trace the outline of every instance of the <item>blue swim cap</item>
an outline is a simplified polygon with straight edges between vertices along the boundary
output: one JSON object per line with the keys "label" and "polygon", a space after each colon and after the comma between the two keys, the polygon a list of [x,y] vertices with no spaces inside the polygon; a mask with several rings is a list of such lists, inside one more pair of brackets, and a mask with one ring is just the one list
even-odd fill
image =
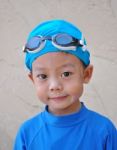
{"label": "blue swim cap", "polygon": [[[40,24],[34,29],[33,30],[29,35],[28,39],[29,41],[32,37],[40,35],[43,36],[50,36],[54,35],[58,33],[65,33],[70,35],[78,39],[82,40],[84,45],[86,46],[86,42],[81,31],[76,27],[72,24],[64,20],[49,20],[51,21],[47,21]],[[43,55],[50,52],[61,52],[61,50],[60,50],[54,46],[52,44],[50,41],[47,41],[45,47],[41,50],[39,52],[33,53],[26,53],[25,62],[25,63],[27,67],[31,72],[32,68],[32,64],[34,61],[34,60]],[[69,53],[75,56],[79,59],[84,63],[84,65],[88,66],[90,63],[90,54],[87,48],[83,49],[82,47],[77,47],[75,51],[72,50],[66,51],[65,52]],[[62,50],[63,52],[65,51],[63,50]]]}

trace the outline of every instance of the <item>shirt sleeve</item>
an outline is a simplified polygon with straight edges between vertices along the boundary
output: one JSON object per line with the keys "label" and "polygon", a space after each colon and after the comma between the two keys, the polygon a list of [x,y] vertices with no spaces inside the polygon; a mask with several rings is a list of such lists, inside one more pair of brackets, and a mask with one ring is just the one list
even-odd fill
{"label": "shirt sleeve", "polygon": [[111,122],[108,129],[108,134],[106,138],[105,147],[105,149],[103,150],[117,150],[117,130]]}
{"label": "shirt sleeve", "polygon": [[22,128],[20,128],[16,136],[16,138],[14,144],[13,150],[26,150],[25,138]]}

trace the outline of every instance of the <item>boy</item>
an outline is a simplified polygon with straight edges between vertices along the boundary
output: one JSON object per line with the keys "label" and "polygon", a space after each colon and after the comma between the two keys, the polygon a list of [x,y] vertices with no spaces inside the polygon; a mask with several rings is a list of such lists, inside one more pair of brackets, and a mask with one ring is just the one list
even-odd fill
{"label": "boy", "polygon": [[86,46],[86,42],[80,30],[69,22],[62,20],[52,20],[43,23],[37,26],[30,34],[27,42],[24,48],[24,52],[26,53],[26,57],[25,62],[28,69],[30,70],[29,77],[33,82],[37,92],[38,98],[46,105],[45,110],[36,116],[30,119],[23,124],[19,130],[15,141],[14,150],[117,150],[117,133],[115,128],[111,121],[105,117],[86,108],[86,107],[81,101],[80,103],[80,98],[83,92],[83,86],[90,81],[93,71],[93,67],[90,63],[90,54]]}

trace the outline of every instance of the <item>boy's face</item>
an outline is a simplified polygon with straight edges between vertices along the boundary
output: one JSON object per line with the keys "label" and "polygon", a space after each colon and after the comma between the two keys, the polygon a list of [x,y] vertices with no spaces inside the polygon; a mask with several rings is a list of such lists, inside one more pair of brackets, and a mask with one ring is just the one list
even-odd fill
{"label": "boy's face", "polygon": [[88,82],[91,77],[93,67],[89,65],[85,70],[80,60],[78,60],[75,56],[61,52],[51,52],[53,53],[48,53],[38,58],[33,62],[32,67],[32,72],[29,76],[32,80],[36,88],[38,97],[41,101],[47,105],[48,105],[49,111],[57,115],[72,113],[78,110],[80,106],[79,98],[81,97],[83,90],[83,83],[88,83]]}

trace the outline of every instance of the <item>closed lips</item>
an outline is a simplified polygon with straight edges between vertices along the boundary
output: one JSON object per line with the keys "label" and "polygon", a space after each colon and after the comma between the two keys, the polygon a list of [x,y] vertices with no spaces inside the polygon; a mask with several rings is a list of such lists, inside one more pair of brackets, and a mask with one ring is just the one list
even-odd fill
{"label": "closed lips", "polygon": [[63,96],[51,97],[48,99],[58,100],[56,99],[61,100],[65,98],[69,96],[68,95],[64,95],[66,96]]}

